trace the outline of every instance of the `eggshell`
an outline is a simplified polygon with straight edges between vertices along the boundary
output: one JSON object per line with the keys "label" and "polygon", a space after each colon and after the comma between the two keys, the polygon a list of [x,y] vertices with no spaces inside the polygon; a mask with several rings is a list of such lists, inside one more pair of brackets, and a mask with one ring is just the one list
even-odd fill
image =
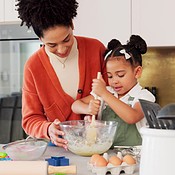
{"label": "eggshell", "polygon": [[100,156],[99,154],[93,154],[91,157],[90,162],[91,164],[95,164],[95,163],[98,159]]}
{"label": "eggshell", "polygon": [[107,166],[108,162],[107,163],[106,159],[102,156],[99,157],[98,156],[94,164],[94,165],[98,167],[103,167]]}
{"label": "eggshell", "polygon": [[117,157],[119,157],[122,161],[123,157],[122,154],[123,153],[119,152],[117,153]]}
{"label": "eggshell", "polygon": [[106,160],[108,163],[109,157],[108,153],[104,153],[103,156]]}
{"label": "eggshell", "polygon": [[128,154],[129,155],[125,155],[123,158],[123,162],[125,162],[129,165],[136,164],[136,160],[132,157],[134,156],[132,156]]}
{"label": "eggshell", "polygon": [[110,163],[116,166],[121,165],[122,161],[119,157],[115,156],[111,156],[109,159],[109,163]]}

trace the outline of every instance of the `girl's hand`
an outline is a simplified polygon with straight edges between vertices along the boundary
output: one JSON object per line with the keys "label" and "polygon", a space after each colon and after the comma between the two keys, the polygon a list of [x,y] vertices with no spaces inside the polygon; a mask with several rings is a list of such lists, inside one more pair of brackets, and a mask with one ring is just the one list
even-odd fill
{"label": "girl's hand", "polygon": [[51,142],[57,146],[63,147],[63,148],[67,150],[67,141],[62,138],[62,137],[64,134],[64,132],[60,130],[59,123],[61,122],[57,119],[55,119],[53,123],[49,126],[48,130],[48,134],[50,138]]}
{"label": "girl's hand", "polygon": [[97,115],[100,108],[100,100],[93,99],[92,101],[91,99],[88,107],[88,114],[93,115]]}
{"label": "girl's hand", "polygon": [[107,92],[106,85],[106,84],[103,78],[102,77],[99,79],[93,79],[92,88],[93,92],[98,96],[101,96],[106,90]]}
{"label": "girl's hand", "polygon": [[91,122],[92,120],[92,116],[86,115],[84,118],[85,121]]}

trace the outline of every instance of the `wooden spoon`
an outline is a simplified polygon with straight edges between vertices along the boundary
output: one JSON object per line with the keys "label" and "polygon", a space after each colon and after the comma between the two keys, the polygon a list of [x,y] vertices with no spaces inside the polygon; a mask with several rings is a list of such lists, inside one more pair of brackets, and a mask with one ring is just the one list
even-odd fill
{"label": "wooden spoon", "polygon": [[[96,141],[97,135],[97,131],[95,127],[95,115],[92,115],[92,119],[90,124],[91,125],[87,126],[86,131],[86,139],[89,145],[91,145],[95,143]],[[99,71],[97,74],[97,79],[100,79],[101,74]],[[95,93],[95,97],[93,98],[97,99],[98,97]]]}

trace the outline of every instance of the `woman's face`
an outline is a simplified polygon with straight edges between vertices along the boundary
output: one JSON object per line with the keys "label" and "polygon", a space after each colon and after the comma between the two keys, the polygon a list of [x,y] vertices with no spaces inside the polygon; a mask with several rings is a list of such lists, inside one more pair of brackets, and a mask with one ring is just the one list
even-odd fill
{"label": "woman's face", "polygon": [[40,39],[44,44],[47,50],[48,50],[53,53],[62,58],[64,58],[68,56],[70,52],[74,41],[73,30],[71,26],[70,27],[62,26],[56,26],[48,29],[43,32],[43,37],[40,38]]}
{"label": "woman's face", "polygon": [[119,98],[123,96],[131,90],[137,83],[137,79],[140,75],[141,71],[141,66],[139,66],[135,68],[132,67],[130,63],[126,61],[125,57],[121,56],[121,57],[114,58],[107,61],[106,66],[108,78],[109,85],[114,88],[114,90],[118,93],[119,97]]}

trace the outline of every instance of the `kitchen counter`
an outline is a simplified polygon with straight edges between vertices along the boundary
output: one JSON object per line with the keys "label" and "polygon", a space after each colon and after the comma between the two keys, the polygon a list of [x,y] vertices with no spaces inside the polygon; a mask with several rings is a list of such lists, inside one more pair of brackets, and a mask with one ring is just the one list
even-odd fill
{"label": "kitchen counter", "polygon": [[[89,161],[90,157],[85,157],[77,155],[74,154],[69,151],[64,150],[63,148],[52,146],[48,146],[45,153],[41,158],[41,160],[45,160],[45,158],[50,158],[52,156],[56,156],[61,157],[59,156],[64,156],[69,159],[70,163],[70,165],[76,165],[77,167],[77,175],[96,175],[90,172],[87,167],[87,162]],[[131,175],[138,175],[138,170],[135,170],[137,171],[133,174]],[[0,145],[0,151],[4,151],[2,149],[2,145]],[[126,174],[121,174],[124,175]]]}

